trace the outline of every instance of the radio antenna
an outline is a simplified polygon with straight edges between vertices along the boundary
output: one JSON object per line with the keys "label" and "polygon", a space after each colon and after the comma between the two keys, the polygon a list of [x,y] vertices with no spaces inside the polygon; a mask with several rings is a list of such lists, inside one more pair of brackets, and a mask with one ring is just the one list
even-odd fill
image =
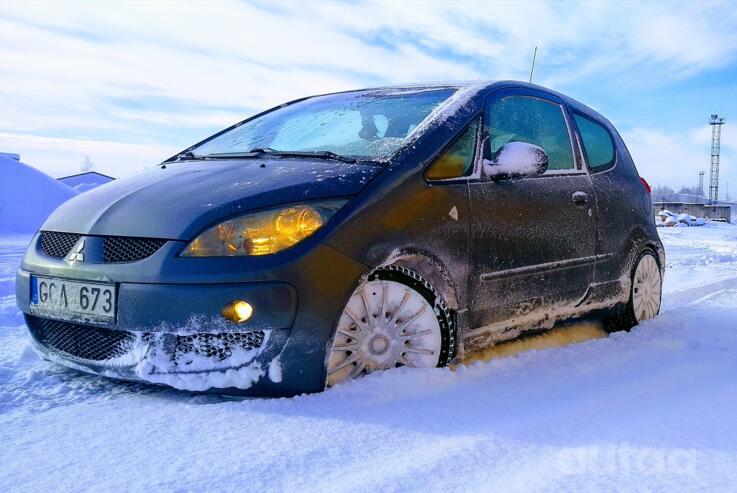
{"label": "radio antenna", "polygon": [[532,83],[533,76],[536,58],[537,46],[535,46],[534,49],[532,63],[530,75],[529,82]]}

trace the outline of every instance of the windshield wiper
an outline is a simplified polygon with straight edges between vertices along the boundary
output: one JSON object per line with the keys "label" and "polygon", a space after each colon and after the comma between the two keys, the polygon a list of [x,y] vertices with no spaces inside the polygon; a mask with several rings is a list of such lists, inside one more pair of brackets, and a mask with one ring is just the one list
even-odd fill
{"label": "windshield wiper", "polygon": [[174,160],[172,161],[193,160],[200,160],[205,159],[205,156],[196,155],[191,151],[185,151],[177,155],[173,158],[168,161]]}
{"label": "windshield wiper", "polygon": [[204,159],[217,159],[222,158],[226,159],[231,158],[251,158],[260,157],[266,154],[258,151],[248,151],[246,152],[236,152],[214,153],[208,154],[200,157]]}
{"label": "windshield wiper", "polygon": [[356,158],[345,156],[329,151],[281,151],[270,148],[255,148],[245,152],[218,153],[210,154],[204,157],[211,158],[235,158],[268,156],[291,157],[303,157],[335,160],[348,163],[355,163],[359,162]]}
{"label": "windshield wiper", "polygon": [[331,151],[268,151],[264,154],[291,157],[289,156],[300,157],[312,157],[335,160],[347,163],[356,163],[358,159],[338,154]]}

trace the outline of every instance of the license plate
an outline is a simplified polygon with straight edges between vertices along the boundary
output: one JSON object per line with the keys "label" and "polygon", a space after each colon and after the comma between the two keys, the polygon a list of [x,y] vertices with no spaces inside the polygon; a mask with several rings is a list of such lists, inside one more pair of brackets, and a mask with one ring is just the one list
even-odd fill
{"label": "license plate", "polygon": [[116,315],[116,289],[115,284],[73,281],[65,279],[31,276],[31,299],[30,310],[31,314],[38,315],[61,320],[76,321],[114,322]]}

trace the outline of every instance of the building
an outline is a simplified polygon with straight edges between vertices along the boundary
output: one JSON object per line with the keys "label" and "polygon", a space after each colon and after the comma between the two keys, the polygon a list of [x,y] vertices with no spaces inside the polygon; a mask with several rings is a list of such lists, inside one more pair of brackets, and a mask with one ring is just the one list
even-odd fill
{"label": "building", "polygon": [[701,203],[670,201],[665,202],[653,202],[653,210],[655,214],[664,209],[674,213],[686,213],[694,217],[701,217],[712,220],[718,221],[731,222],[732,218],[732,203],[726,203],[722,202],[716,205],[710,205]]}
{"label": "building", "polygon": [[59,181],[80,192],[86,191],[114,180],[115,178],[93,171],[86,172],[58,178]]}

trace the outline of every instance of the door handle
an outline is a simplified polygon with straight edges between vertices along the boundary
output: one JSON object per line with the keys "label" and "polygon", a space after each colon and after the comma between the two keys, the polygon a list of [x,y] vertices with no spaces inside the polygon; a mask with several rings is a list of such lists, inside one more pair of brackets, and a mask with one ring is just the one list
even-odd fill
{"label": "door handle", "polygon": [[588,194],[582,191],[578,191],[572,194],[572,201],[575,206],[582,209],[587,207],[588,201]]}

